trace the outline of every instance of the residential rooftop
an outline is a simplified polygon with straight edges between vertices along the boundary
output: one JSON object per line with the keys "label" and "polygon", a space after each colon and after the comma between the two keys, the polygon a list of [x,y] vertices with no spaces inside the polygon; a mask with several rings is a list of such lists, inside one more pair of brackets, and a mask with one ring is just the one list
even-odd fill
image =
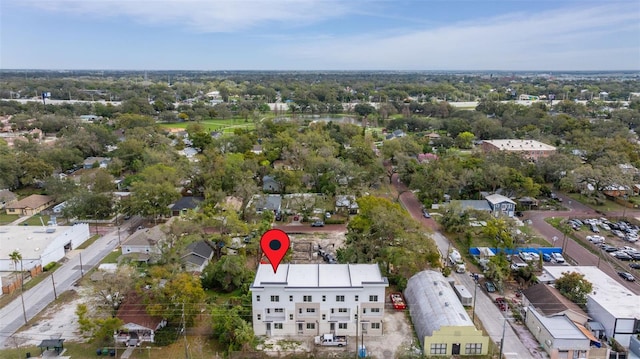
{"label": "residential rooftop", "polygon": [[547,317],[539,313],[534,309],[530,307],[529,313],[534,315],[538,320],[555,339],[588,339],[579,328],[565,315],[559,316]]}
{"label": "residential rooftop", "polygon": [[362,287],[369,284],[374,285],[388,285],[387,278],[382,276],[379,268],[377,264],[281,264],[275,274],[270,264],[260,264],[252,287],[262,287],[266,285],[280,285],[284,284],[286,288],[336,288],[343,287],[347,288],[358,287]]}

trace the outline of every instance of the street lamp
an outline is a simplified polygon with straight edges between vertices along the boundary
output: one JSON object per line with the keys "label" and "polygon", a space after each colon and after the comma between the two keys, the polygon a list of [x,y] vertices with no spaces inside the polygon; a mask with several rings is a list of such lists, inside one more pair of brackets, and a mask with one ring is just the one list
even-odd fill
{"label": "street lamp", "polygon": [[474,291],[473,308],[472,317],[472,321],[474,324],[475,326],[475,311],[477,295],[478,282],[477,277],[478,276],[474,275]]}

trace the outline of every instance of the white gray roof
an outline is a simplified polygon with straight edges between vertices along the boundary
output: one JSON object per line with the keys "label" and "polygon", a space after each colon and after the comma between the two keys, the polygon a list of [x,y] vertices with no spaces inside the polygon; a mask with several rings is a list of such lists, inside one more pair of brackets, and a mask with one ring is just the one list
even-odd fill
{"label": "white gray roof", "polygon": [[585,279],[592,283],[593,289],[592,293],[588,294],[588,297],[595,301],[607,311],[617,318],[634,318],[640,320],[640,296],[632,292],[595,266],[545,266],[543,270],[554,279],[560,278],[564,272],[576,272],[584,275]]}
{"label": "white gray roof", "polygon": [[287,288],[330,288],[343,287],[347,288],[360,287],[370,284],[388,285],[387,277],[383,277],[377,264],[280,264],[275,274],[270,264],[260,264],[252,287],[263,287],[266,285],[283,285]]}
{"label": "white gray roof", "polygon": [[485,199],[493,205],[498,204],[505,202],[511,203],[512,204],[516,204],[514,201],[507,197],[499,194],[492,194],[485,197]]}
{"label": "white gray roof", "polygon": [[547,317],[537,312],[533,307],[528,307],[528,313],[535,316],[539,321],[555,339],[571,339],[573,340],[578,339],[589,340],[582,332],[566,315]]}
{"label": "white gray roof", "polygon": [[474,327],[473,323],[451,287],[444,277],[440,272],[427,270],[418,273],[411,277],[408,282],[404,293],[410,312],[411,318],[422,346],[425,336],[431,336],[433,332],[438,330],[443,326],[469,326]]}

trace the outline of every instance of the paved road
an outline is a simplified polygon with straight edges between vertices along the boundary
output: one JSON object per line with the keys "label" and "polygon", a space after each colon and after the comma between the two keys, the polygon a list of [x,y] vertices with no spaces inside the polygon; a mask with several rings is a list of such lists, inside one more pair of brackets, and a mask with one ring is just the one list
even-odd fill
{"label": "paved road", "polygon": [[[2,325],[0,331],[0,349],[11,345],[9,338],[25,323],[24,313],[29,321],[55,299],[52,281],[48,279],[41,282],[24,293],[24,312],[20,296],[0,310],[0,321]],[[113,227],[113,231],[98,239],[86,249],[73,251],[67,255],[68,261],[53,273],[57,295],[72,288],[81,276],[80,260],[82,260],[82,272],[86,273],[95,266],[108,254],[118,246],[118,230]],[[129,224],[125,223],[121,228],[121,233],[125,234]]]}
{"label": "paved road", "polygon": [[[457,282],[465,286],[471,293],[475,293],[475,312],[492,340],[499,346],[504,330],[504,345],[503,352],[506,358],[542,358],[545,356],[533,354],[541,354],[536,351],[532,354],[529,350],[522,342],[512,327],[510,317],[505,317],[503,312],[500,311],[494,303],[492,298],[480,288],[475,290],[475,282],[468,273],[460,274],[454,273]],[[393,185],[400,194],[399,199],[402,204],[414,218],[430,229],[434,230],[433,237],[441,253],[446,254],[450,246],[449,240],[437,230],[437,224],[432,218],[424,218],[422,211],[422,204],[419,202],[414,193],[408,191],[405,185],[397,181],[397,174],[392,177]],[[509,326],[504,324],[509,322]]]}

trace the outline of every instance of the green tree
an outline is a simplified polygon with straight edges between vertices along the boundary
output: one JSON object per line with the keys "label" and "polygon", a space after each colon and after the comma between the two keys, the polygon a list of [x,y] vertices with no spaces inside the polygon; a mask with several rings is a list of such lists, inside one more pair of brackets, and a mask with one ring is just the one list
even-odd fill
{"label": "green tree", "polygon": [[593,288],[592,283],[586,280],[583,274],[575,272],[563,272],[561,277],[555,281],[555,288],[559,290],[560,293],[575,303],[585,308],[586,306],[587,295],[592,292]]}
{"label": "green tree", "polygon": [[252,272],[246,268],[246,257],[239,255],[235,256],[225,255],[220,260],[211,263],[206,267],[201,277],[203,287],[209,289],[220,289],[226,292],[231,292],[241,287],[252,278]]}
{"label": "green tree", "polygon": [[162,183],[157,183],[135,182],[132,186],[132,194],[130,197],[130,213],[137,214],[147,217],[153,218],[155,221],[160,216],[171,214],[170,213],[169,205],[173,203],[180,198],[180,194],[176,190],[174,186],[168,182]]}
{"label": "green tree", "polygon": [[[17,250],[15,250],[9,254],[9,258],[13,264],[14,266],[14,273],[15,277],[17,277],[17,273],[20,272],[22,277],[22,258],[23,260],[22,254]],[[19,262],[21,267],[20,271],[18,271],[18,264]],[[20,282],[22,285],[22,278],[20,278]]]}
{"label": "green tree", "polygon": [[461,149],[471,149],[473,145],[473,140],[475,139],[475,135],[473,133],[466,131],[459,133],[456,137],[455,142],[456,146]]}
{"label": "green tree", "polygon": [[212,316],[213,335],[222,345],[226,347],[228,351],[247,350],[255,346],[256,341],[253,330],[248,322],[242,319],[240,312],[242,312],[242,308],[238,306],[232,307],[218,306],[213,309]]}
{"label": "green tree", "polygon": [[151,316],[165,317],[170,324],[177,325],[182,319],[183,307],[185,321],[188,326],[192,325],[204,306],[206,295],[203,289],[199,278],[185,272],[171,274],[164,286],[158,286],[146,299],[147,305],[147,311]]}

